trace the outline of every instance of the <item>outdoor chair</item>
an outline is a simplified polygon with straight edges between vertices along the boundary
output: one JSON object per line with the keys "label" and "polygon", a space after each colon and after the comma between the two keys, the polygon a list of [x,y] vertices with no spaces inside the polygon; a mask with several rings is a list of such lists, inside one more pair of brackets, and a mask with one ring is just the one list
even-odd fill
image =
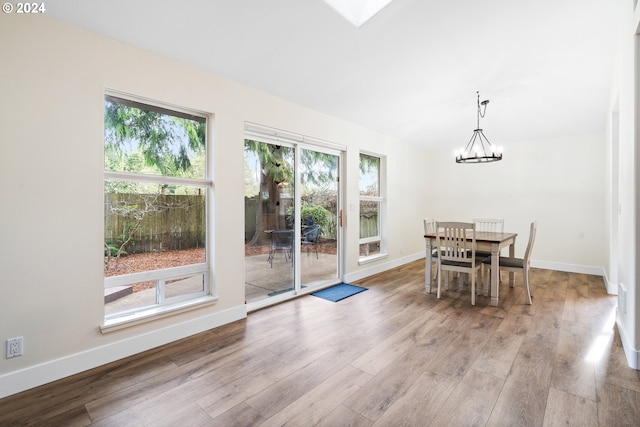
{"label": "outdoor chair", "polygon": [[285,229],[283,230],[274,230],[270,231],[271,245],[268,260],[273,268],[273,260],[277,252],[280,251],[284,254],[285,261],[291,260],[293,266],[293,236],[294,230],[290,229]]}
{"label": "outdoor chair", "polygon": [[320,225],[314,224],[304,230],[302,235],[301,244],[304,248],[305,245],[307,249],[307,255],[309,255],[309,249],[312,245],[314,247],[317,260],[318,258],[318,247],[319,239]]}

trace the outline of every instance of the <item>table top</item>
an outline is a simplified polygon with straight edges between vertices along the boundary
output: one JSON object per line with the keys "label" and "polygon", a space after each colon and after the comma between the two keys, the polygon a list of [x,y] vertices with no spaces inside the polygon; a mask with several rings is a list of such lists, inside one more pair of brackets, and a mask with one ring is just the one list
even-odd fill
{"label": "table top", "polygon": [[[491,242],[503,242],[508,240],[513,239],[517,236],[517,233],[505,232],[494,232],[476,231],[476,241]],[[436,234],[434,233],[424,235],[425,238],[436,239]]]}

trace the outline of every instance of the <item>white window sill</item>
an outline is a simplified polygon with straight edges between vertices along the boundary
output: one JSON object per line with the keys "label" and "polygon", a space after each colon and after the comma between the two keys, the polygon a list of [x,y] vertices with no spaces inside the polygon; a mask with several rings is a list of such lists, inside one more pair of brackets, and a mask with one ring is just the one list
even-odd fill
{"label": "white window sill", "polygon": [[205,306],[214,304],[219,298],[212,296],[205,296],[200,298],[159,307],[155,307],[140,311],[136,313],[129,315],[106,320],[100,325],[100,329],[103,334],[119,330],[133,326],[149,322],[180,313],[204,307]]}
{"label": "white window sill", "polygon": [[382,254],[377,254],[359,258],[358,265],[361,265],[371,263],[379,260],[382,259],[388,258],[388,254],[384,253],[380,253]]}

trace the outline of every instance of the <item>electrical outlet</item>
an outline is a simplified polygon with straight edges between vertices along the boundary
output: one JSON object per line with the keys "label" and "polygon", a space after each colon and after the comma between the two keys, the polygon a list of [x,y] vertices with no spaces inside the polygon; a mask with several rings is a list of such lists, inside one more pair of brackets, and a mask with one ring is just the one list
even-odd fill
{"label": "electrical outlet", "polygon": [[621,283],[619,283],[618,292],[618,310],[619,310],[624,314],[626,314],[627,310],[626,303],[627,305],[627,294],[626,287]]}
{"label": "electrical outlet", "polygon": [[23,355],[23,337],[12,338],[7,340],[6,358],[10,358]]}

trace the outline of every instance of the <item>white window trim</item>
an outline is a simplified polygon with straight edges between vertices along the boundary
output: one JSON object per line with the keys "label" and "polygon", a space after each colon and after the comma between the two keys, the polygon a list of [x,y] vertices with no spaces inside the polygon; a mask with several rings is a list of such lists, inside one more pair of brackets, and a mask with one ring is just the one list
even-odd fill
{"label": "white window trim", "polygon": [[378,235],[365,238],[359,238],[358,247],[362,244],[379,242],[380,248],[380,252],[372,255],[364,256],[359,256],[358,261],[358,265],[367,264],[382,259],[388,258],[388,254],[386,248],[386,186],[386,156],[377,153],[366,151],[360,151],[358,156],[364,155],[380,159],[379,182],[379,196],[375,196],[359,195],[359,201],[374,201],[380,203],[380,209],[378,221]]}
{"label": "white window trim", "polygon": [[154,183],[171,184],[198,187],[212,187],[212,181],[208,180],[166,176],[160,175],[151,175],[137,174],[126,172],[104,171],[104,178],[110,180],[116,180],[137,182],[144,183]]}
{"label": "white window trim", "polygon": [[213,304],[219,299],[214,296],[208,295],[202,297],[191,299],[168,305],[150,307],[145,310],[140,310],[133,314],[104,321],[100,327],[101,333],[107,333],[156,320]]}
{"label": "white window trim", "polygon": [[103,321],[100,327],[101,333],[106,333],[148,322],[206,306],[214,303],[219,299],[214,294],[213,274],[211,268],[213,256],[213,223],[210,210],[213,205],[213,180],[209,179],[212,175],[212,118],[211,114],[163,103],[113,90],[107,89],[103,95],[112,96],[176,112],[200,117],[206,120],[207,126],[205,172],[205,179],[198,179],[157,175],[134,174],[126,172],[103,171],[103,180],[117,180],[150,183],[157,183],[181,185],[206,188],[207,192],[205,209],[206,225],[206,258],[204,263],[152,271],[148,271],[119,276],[103,277],[103,289],[127,283],[150,280],[159,280],[157,287],[162,287],[166,280],[202,274],[204,279],[202,291],[169,298],[161,298],[162,303],[147,307],[141,307],[128,313],[124,311],[116,315],[107,316],[103,313]]}

